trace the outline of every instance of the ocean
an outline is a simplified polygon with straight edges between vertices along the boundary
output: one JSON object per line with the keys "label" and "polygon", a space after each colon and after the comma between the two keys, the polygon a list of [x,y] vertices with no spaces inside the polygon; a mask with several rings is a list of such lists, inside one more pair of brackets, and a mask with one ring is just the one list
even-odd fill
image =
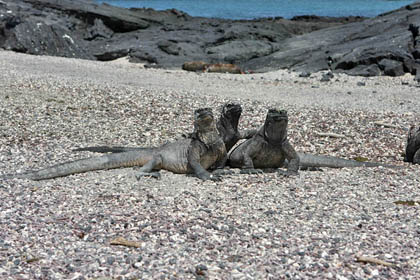
{"label": "ocean", "polygon": [[416,1],[396,0],[102,0],[95,0],[99,3],[105,2],[111,5],[129,8],[131,7],[144,8],[153,8],[157,10],[162,10],[174,8],[185,12],[192,16],[234,19],[250,19],[268,17],[277,17],[292,18],[293,16],[304,15],[332,16],[336,17],[347,16],[356,16],[373,17],[385,12],[393,10],[415,2]]}

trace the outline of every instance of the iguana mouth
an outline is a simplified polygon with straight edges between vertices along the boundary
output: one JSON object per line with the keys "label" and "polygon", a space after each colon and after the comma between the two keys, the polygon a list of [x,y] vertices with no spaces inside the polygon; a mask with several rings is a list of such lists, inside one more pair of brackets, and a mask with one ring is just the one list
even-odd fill
{"label": "iguana mouth", "polygon": [[197,132],[201,131],[202,132],[207,132],[211,131],[216,130],[216,126],[214,116],[211,108],[201,108],[194,111],[194,118],[195,128]]}
{"label": "iguana mouth", "polygon": [[236,103],[229,103],[224,107],[225,109],[224,114],[226,115],[227,113],[234,114],[240,114],[242,113],[242,109],[241,105],[240,105]]}
{"label": "iguana mouth", "polygon": [[288,114],[286,110],[270,109],[267,114],[267,119],[270,119],[275,121],[288,120]]}
{"label": "iguana mouth", "polygon": [[288,115],[286,110],[270,109],[267,114],[265,123],[264,128],[264,138],[270,143],[275,146],[280,145],[287,139],[287,133]]}
{"label": "iguana mouth", "polygon": [[195,115],[195,121],[201,122],[205,121],[214,120],[214,118],[213,114],[212,109],[208,108],[202,108],[195,110],[194,117]]}

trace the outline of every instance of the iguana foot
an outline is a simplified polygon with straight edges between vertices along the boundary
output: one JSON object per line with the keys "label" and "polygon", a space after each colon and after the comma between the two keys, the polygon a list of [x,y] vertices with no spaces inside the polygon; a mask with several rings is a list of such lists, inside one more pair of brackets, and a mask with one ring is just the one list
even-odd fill
{"label": "iguana foot", "polygon": [[259,169],[250,168],[248,169],[241,169],[240,173],[243,174],[262,174],[263,172],[263,170]]}
{"label": "iguana foot", "polygon": [[290,177],[296,176],[298,175],[298,171],[284,170],[280,170],[282,169],[278,170],[278,172],[277,172],[279,176]]}
{"label": "iguana foot", "polygon": [[230,175],[234,174],[234,171],[230,169],[217,169],[213,171],[212,174],[217,176]]}
{"label": "iguana foot", "polygon": [[197,175],[198,178],[204,181],[209,180],[217,182],[215,181],[221,181],[221,176],[220,176],[216,174],[212,174],[208,172],[204,174],[201,174]]}
{"label": "iguana foot", "polygon": [[222,179],[220,175],[215,174],[211,174],[209,179],[212,181],[217,182],[223,181],[222,180]]}
{"label": "iguana foot", "polygon": [[136,179],[139,180],[143,177],[152,177],[157,179],[161,179],[161,175],[160,172],[138,172],[136,175]]}

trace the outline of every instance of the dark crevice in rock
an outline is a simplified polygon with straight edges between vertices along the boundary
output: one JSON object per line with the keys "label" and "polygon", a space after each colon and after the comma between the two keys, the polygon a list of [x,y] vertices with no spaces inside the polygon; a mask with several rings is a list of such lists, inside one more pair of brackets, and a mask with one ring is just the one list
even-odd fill
{"label": "dark crevice in rock", "polygon": [[415,60],[416,59],[420,59],[420,46],[418,43],[419,39],[420,41],[419,34],[419,26],[413,25],[415,24],[410,24],[408,30],[411,32],[412,36],[412,54]]}
{"label": "dark crevice in rock", "polygon": [[408,5],[404,7],[406,8],[405,9],[409,10],[410,11],[417,10],[415,9],[420,9],[420,7],[418,6],[412,5]]}
{"label": "dark crevice in rock", "polygon": [[95,57],[100,61],[110,61],[123,57],[127,56],[130,52],[130,49],[120,49],[122,50],[117,50],[105,52],[100,54],[96,54]]}
{"label": "dark crevice in rock", "polygon": [[414,24],[410,24],[409,26],[409,30],[412,34],[413,38],[413,44],[415,48],[416,46],[416,41],[419,34],[419,26],[415,26]]}

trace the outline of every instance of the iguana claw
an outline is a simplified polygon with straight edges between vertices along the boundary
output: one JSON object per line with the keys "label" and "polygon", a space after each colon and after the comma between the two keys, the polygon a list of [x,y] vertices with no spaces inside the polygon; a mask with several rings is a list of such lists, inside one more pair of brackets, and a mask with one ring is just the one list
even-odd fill
{"label": "iguana claw", "polygon": [[243,169],[239,172],[242,174],[262,174],[263,172],[263,170],[259,169],[249,168],[251,169]]}
{"label": "iguana claw", "polygon": [[161,175],[160,172],[138,172],[136,175],[136,179],[139,180],[143,177],[152,177],[158,179],[158,180],[161,179]]}
{"label": "iguana claw", "polygon": [[209,180],[217,182],[215,181],[221,181],[221,177],[219,175],[215,174],[207,173],[209,174],[203,174],[198,176],[198,178],[204,181]]}
{"label": "iguana claw", "polygon": [[217,169],[213,171],[212,174],[216,176],[230,175],[234,174],[234,171],[230,169]]}
{"label": "iguana claw", "polygon": [[280,176],[289,177],[293,177],[298,175],[298,172],[297,171],[283,170],[279,169],[277,172],[278,175]]}

